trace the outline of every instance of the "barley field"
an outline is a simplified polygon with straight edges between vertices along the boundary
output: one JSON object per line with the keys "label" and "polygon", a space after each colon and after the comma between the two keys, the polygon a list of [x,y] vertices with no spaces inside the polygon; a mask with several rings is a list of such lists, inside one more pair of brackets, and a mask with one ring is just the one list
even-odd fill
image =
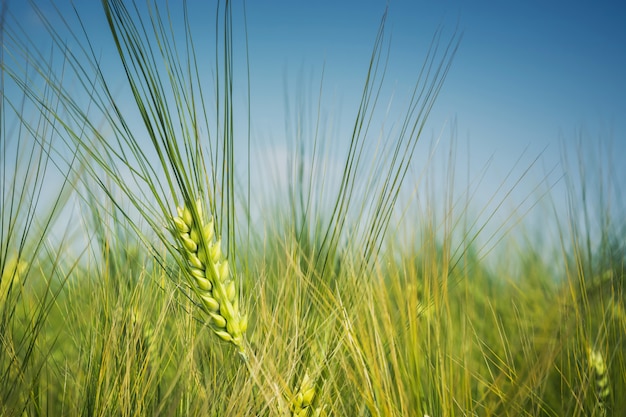
{"label": "barley field", "polygon": [[[240,10],[228,1],[217,4],[209,29],[216,36],[210,50],[199,48],[187,13],[177,4],[148,3],[148,8],[120,0],[101,1],[115,55],[100,56],[98,38],[88,37],[89,28],[33,6],[55,48],[42,51],[5,8],[0,25],[2,45],[0,248],[0,416],[619,416],[626,408],[625,213],[608,202],[625,191],[601,158],[584,148],[567,156],[575,168],[559,177],[567,190],[565,215],[556,209],[561,200],[543,183],[528,197],[544,223],[522,227],[523,212],[507,213],[507,190],[489,202],[476,201],[456,168],[458,142],[435,145],[422,131],[462,43],[460,33],[434,35],[397,131],[382,140],[370,131],[386,69],[387,37],[383,13],[350,133],[337,147],[327,139],[314,92],[294,105],[294,126],[307,125],[308,130],[293,135],[286,166],[279,175],[250,151],[251,112],[232,85],[246,86],[245,48],[232,40]],[[124,74],[123,89],[132,99],[120,101],[119,80],[105,72],[104,60],[115,62]],[[434,154],[433,163],[416,167],[416,154]],[[330,152],[341,155],[341,166],[324,165]],[[203,68],[202,53],[215,58],[209,75]]]}

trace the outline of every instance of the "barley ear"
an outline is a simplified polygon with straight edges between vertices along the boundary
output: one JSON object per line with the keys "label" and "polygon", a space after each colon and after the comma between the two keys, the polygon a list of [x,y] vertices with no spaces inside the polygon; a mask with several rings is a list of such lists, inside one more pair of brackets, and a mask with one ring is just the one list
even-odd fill
{"label": "barley ear", "polygon": [[589,356],[589,363],[594,374],[595,382],[596,404],[597,409],[600,411],[600,415],[606,415],[607,411],[606,408],[607,408],[606,404],[609,398],[610,392],[609,379],[607,366],[601,353],[595,350],[590,348],[588,352]]}
{"label": "barley ear", "polygon": [[307,360],[308,365],[305,369],[304,375],[297,390],[291,399],[290,404],[292,415],[294,417],[321,416],[324,407],[320,403],[319,396],[323,381],[324,370],[326,366],[330,333],[327,331],[324,335],[313,339],[308,352],[309,356]]}
{"label": "barley ear", "polygon": [[[310,377],[308,372],[306,372],[301,382],[298,390],[294,395],[291,401],[291,409],[293,417],[305,417],[313,415],[315,416],[320,414],[321,409],[315,409],[313,404],[316,398],[316,392],[315,381]],[[312,410],[314,414],[311,414]]]}
{"label": "barley ear", "polygon": [[222,256],[220,239],[215,239],[212,219],[205,222],[201,201],[197,200],[195,204],[177,208],[178,216],[173,218],[173,226],[172,231],[179,243],[180,252],[185,256],[186,260],[185,266],[189,285],[197,297],[201,308],[206,315],[207,321],[213,331],[219,338],[236,346],[240,354],[245,358],[244,336],[247,328],[247,317],[239,310],[236,282],[231,276],[228,261]]}

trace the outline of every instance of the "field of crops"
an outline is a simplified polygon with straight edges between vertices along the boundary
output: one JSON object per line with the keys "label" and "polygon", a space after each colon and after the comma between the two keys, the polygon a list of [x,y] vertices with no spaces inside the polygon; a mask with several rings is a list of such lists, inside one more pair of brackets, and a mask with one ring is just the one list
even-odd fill
{"label": "field of crops", "polygon": [[[471,198],[472,190],[458,191],[460,173],[455,170],[455,143],[440,145],[450,153],[441,171],[415,165],[415,154],[429,152],[428,139],[418,141],[459,46],[459,37],[435,38],[403,120],[403,128],[381,141],[369,131],[385,70],[384,18],[373,50],[352,132],[338,149],[318,134],[294,136],[282,176],[277,178],[249,152],[250,118],[232,88],[235,79],[233,32],[230,2],[216,8],[213,80],[207,86],[190,31],[176,34],[165,6],[143,15],[122,0],[102,1],[129,99],[122,102],[92,40],[78,27],[69,27],[74,38],[62,38],[58,17],[47,29],[55,51],[40,51],[9,15],[2,15],[0,158],[0,416],[431,416],[618,416],[626,403],[626,299],[624,291],[625,233],[623,212],[609,202],[623,195],[609,168],[582,146],[574,171],[562,175],[568,191],[565,202],[546,187],[530,205],[541,212],[539,227],[533,230],[506,213],[507,192],[486,203]],[[342,163],[337,170],[324,169],[329,153],[339,153]],[[309,122],[313,133],[325,130],[315,115]]]}

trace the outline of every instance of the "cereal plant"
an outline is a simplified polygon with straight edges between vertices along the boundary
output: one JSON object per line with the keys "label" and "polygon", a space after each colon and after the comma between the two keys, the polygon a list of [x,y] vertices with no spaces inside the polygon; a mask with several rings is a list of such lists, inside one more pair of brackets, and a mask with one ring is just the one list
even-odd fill
{"label": "cereal plant", "polygon": [[[593,208],[585,197],[594,189],[583,176],[567,175],[570,216],[564,220],[546,210],[546,217],[558,223],[560,243],[543,247],[533,241],[532,232],[486,236],[487,240],[500,239],[496,250],[480,245],[495,211],[476,221],[468,196],[456,195],[455,144],[432,150],[423,139],[426,122],[461,45],[459,33],[436,32],[424,56],[397,131],[376,126],[385,91],[389,48],[386,8],[382,10],[368,65],[359,75],[363,86],[348,134],[335,149],[321,118],[321,100],[302,94],[294,107],[287,178],[271,177],[268,166],[258,174],[251,146],[254,114],[250,109],[250,65],[248,59],[245,4],[228,1],[211,4],[212,17],[200,29],[192,24],[197,4],[181,2],[102,0],[100,19],[106,33],[96,33],[77,5],[72,16],[53,6],[29,5],[51,43],[50,50],[40,47],[6,6],[0,21],[2,92],[0,107],[1,186],[0,249],[0,415],[106,416],[110,415],[321,416],[616,416],[626,405],[620,393],[626,391],[623,213],[609,212],[601,195]],[[445,189],[432,185],[427,165],[425,182],[413,179],[417,153],[447,153]],[[599,217],[599,241],[576,220]],[[425,201],[411,198],[412,179],[425,191]],[[330,152],[340,155],[341,166],[332,170],[325,165]],[[581,157],[578,167],[582,173],[590,162]],[[264,189],[252,189],[257,173]]]}

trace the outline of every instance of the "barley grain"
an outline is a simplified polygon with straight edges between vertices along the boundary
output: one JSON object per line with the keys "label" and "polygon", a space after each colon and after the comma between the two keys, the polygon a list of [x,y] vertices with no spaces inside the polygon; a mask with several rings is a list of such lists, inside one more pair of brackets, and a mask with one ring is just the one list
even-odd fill
{"label": "barley grain", "polygon": [[607,411],[607,402],[609,398],[610,392],[609,380],[607,367],[603,357],[600,352],[590,348],[588,352],[589,356],[589,362],[594,374],[595,380],[596,406],[600,413],[600,415],[606,415]]}
{"label": "barley grain", "polygon": [[223,340],[234,344],[241,354],[245,356],[245,350],[243,341],[247,326],[247,317],[241,313],[238,304],[236,283],[231,276],[228,261],[222,256],[220,239],[214,239],[213,223],[211,219],[205,223],[201,201],[197,200],[192,212],[190,206],[177,207],[178,216],[173,218],[174,227],[173,232],[180,244],[181,251],[186,259],[186,270],[190,287],[200,300],[200,306],[203,310],[214,333]]}

